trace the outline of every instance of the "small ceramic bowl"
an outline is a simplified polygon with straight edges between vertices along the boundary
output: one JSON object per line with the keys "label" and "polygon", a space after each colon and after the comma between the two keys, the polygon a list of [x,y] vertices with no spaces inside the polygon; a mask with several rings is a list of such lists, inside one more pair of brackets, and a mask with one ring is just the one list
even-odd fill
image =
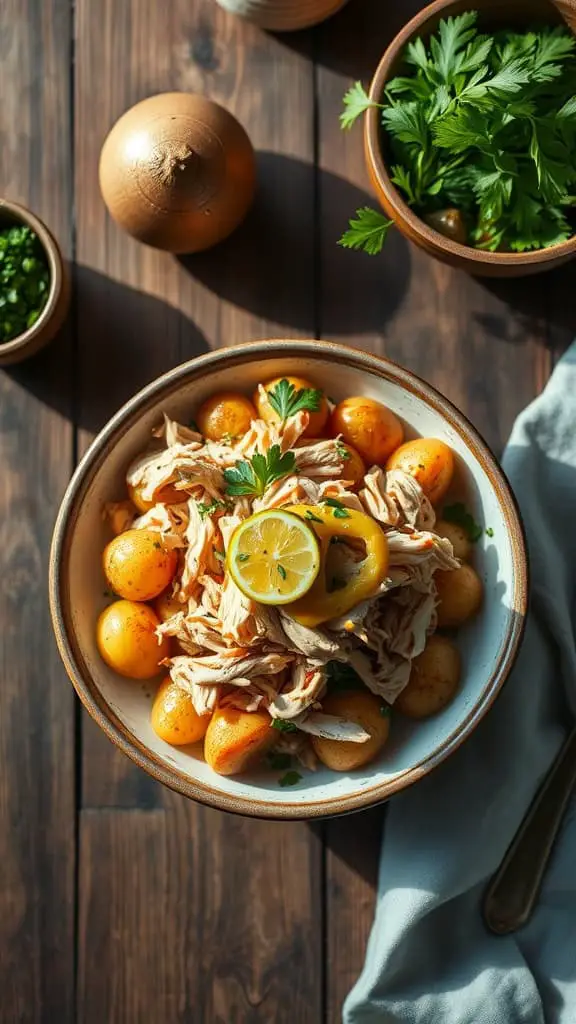
{"label": "small ceramic bowl", "polygon": [[216,0],[223,8],[233,14],[240,16],[266,30],[276,32],[296,31],[311,27],[327,19],[343,7],[347,0]]}
{"label": "small ceramic bowl", "polygon": [[[517,509],[506,480],[488,448],[464,416],[431,387],[401,367],[367,353],[324,342],[272,340],[216,351],[177,367],[141,391],[116,414],[92,444],[71,481],[57,518],[50,559],[50,603],[56,639],[69,675],[85,707],[110,738],[142,768],[171,788],[209,805],[254,816],[278,818],[309,818],[358,810],[384,800],[421,778],[446,758],[469,736],[495,699],[513,663],[522,634],[527,600],[527,566],[524,540]],[[454,702],[438,716],[416,724],[393,717],[390,741],[377,761],[358,771],[340,774],[321,767],[315,773],[305,772],[298,785],[283,790],[278,784],[278,773],[259,768],[248,775],[225,777],[215,775],[194,748],[173,748],[161,740],[150,726],[151,694],[156,686],[119,678],[102,662],[95,644],[95,628],[98,615],[107,603],[100,555],[109,537],[102,515],[104,503],[124,497],[126,467],[147,444],[163,413],[187,423],[201,402],[216,391],[243,389],[250,395],[259,381],[285,374],[303,375],[320,384],[335,401],[359,393],[385,402],[403,421],[408,435],[438,436],[454,449],[457,465],[457,498],[465,501],[477,521],[492,529],[476,546],[475,565],[484,581],[487,597],[480,615],[457,634],[463,661],[463,682]]]}
{"label": "small ceramic bowl", "polygon": [[7,365],[27,359],[49,342],[62,326],[68,311],[70,299],[70,284],[67,268],[58,245],[44,223],[23,205],[0,198],[0,229],[16,225],[26,225],[37,235],[45,252],[50,274],[50,288],[46,303],[36,322],[26,331],[10,341],[0,345],[0,365]]}
{"label": "small ceramic bowl", "polygon": [[[379,110],[372,108],[365,115],[365,154],[368,171],[379,201],[387,214],[402,234],[429,254],[444,262],[477,275],[497,277],[511,277],[529,275],[553,268],[571,259],[576,253],[576,235],[565,242],[544,249],[523,253],[487,252],[450,240],[429,226],[412,211],[391,181],[382,145],[383,138]],[[437,29],[440,20],[474,9],[479,11],[478,26],[485,31],[514,27],[526,30],[532,23],[563,24],[576,32],[576,6],[573,0],[474,0],[434,0],[405,25],[384,53],[370,86],[370,99],[379,103],[386,83],[395,76],[403,73],[403,57],[407,44],[417,37],[428,39]]]}

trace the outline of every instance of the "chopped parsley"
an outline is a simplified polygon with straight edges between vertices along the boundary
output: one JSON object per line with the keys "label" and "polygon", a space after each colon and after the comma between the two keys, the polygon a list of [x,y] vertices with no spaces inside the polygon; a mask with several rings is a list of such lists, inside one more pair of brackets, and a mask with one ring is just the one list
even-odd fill
{"label": "chopped parsley", "polygon": [[36,323],[48,299],[50,280],[50,273],[44,250],[38,236],[29,227],[22,225],[15,225],[0,230],[0,343],[9,342],[25,332]]}
{"label": "chopped parsley", "polygon": [[210,502],[197,502],[197,509],[202,520],[204,520],[209,516],[210,516],[220,509],[226,510],[226,503],[217,499],[215,499]]}
{"label": "chopped parsley", "polygon": [[290,770],[283,776],[279,780],[279,785],[284,788],[284,787],[293,786],[297,784],[303,777],[300,773],[294,770]]}
{"label": "chopped parsley", "polygon": [[241,563],[247,562],[251,556],[247,553],[239,553],[237,557],[237,561]]}
{"label": "chopped parsley", "polygon": [[333,513],[334,517],[339,519],[350,518],[350,514],[343,503],[337,499],[328,497],[324,499],[324,503],[333,509]]}
{"label": "chopped parsley", "polygon": [[308,508],[305,513],[305,517],[308,521],[312,521],[323,525],[323,520],[317,516]]}
{"label": "chopped parsley", "polygon": [[297,726],[293,723],[289,721],[281,719],[275,718],[272,723],[272,727],[281,732],[297,732]]}
{"label": "chopped parsley", "polygon": [[471,513],[468,511],[463,503],[459,502],[445,507],[443,511],[443,517],[446,521],[459,526],[464,530],[468,538],[472,543],[476,543],[484,533],[482,527],[476,523]]}
{"label": "chopped parsley", "polygon": [[351,454],[344,443],[337,439],[336,444],[336,449],[338,454],[342,459],[347,460],[351,458]]}
{"label": "chopped parsley", "polygon": [[283,580],[286,580],[287,576],[287,574],[285,568],[279,563],[278,562],[277,569],[279,574]]}
{"label": "chopped parsley", "polygon": [[488,537],[490,538],[494,537],[494,532],[493,528],[489,527],[487,527],[485,532]]}

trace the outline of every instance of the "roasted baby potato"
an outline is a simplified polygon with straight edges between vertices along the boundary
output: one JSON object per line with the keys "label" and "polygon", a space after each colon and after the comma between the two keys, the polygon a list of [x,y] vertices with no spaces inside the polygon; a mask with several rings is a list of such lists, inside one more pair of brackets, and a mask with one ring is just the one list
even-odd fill
{"label": "roasted baby potato", "polygon": [[213,714],[205,734],[204,752],[205,760],[216,773],[223,775],[234,775],[245,771],[251,761],[259,758],[271,747],[279,735],[271,726],[271,719],[268,713],[264,711],[247,712],[231,707],[219,707]]}
{"label": "roasted baby potato", "polygon": [[430,637],[424,651],[414,659],[408,684],[395,701],[394,707],[408,717],[419,719],[426,718],[439,712],[451,701],[457,689],[460,679],[460,655],[453,643],[445,637],[436,634]]}
{"label": "roasted baby potato", "polygon": [[370,734],[370,739],[362,743],[334,740],[316,736],[311,737],[312,746],[319,760],[327,767],[336,771],[351,771],[367,764],[375,758],[384,745],[388,737],[390,726],[390,715],[382,713],[384,706],[382,700],[366,690],[351,690],[334,693],[323,701],[322,709],[324,713],[341,717],[358,724]]}
{"label": "roasted baby potato", "polygon": [[403,427],[399,420],[391,410],[374,399],[363,397],[350,397],[339,403],[334,409],[331,416],[330,429],[332,436],[341,434],[344,442],[354,447],[368,467],[377,464],[382,464],[403,441]]}
{"label": "roasted baby potato", "polygon": [[168,743],[177,746],[194,743],[204,738],[210,719],[210,715],[199,716],[194,708],[190,695],[173,683],[169,676],[161,684],[157,692],[153,705],[151,715],[151,724],[157,735]]}
{"label": "roasted baby potato", "polygon": [[135,679],[146,679],[155,676],[159,671],[161,661],[170,655],[170,646],[168,638],[163,638],[160,644],[155,633],[159,620],[153,610],[145,604],[126,600],[119,600],[107,607],[100,615],[97,626],[97,645],[103,660],[115,671],[121,675]]}
{"label": "roasted baby potato", "polygon": [[107,582],[113,591],[121,597],[135,601],[147,601],[159,595],[169,584],[173,578],[177,567],[177,553],[163,548],[160,533],[153,531],[134,529],[124,532],[112,540],[106,547],[103,554],[103,567]]}
{"label": "roasted baby potato", "polygon": [[130,498],[133,504],[140,513],[144,514],[158,503],[169,505],[177,504],[187,500],[188,495],[184,491],[176,489],[172,484],[168,484],[158,490],[153,500],[147,500],[142,496],[140,488],[128,484],[127,487]]}
{"label": "roasted baby potato", "polygon": [[478,610],[481,604],[483,596],[483,584],[475,570],[469,564],[463,564],[460,568],[452,571],[438,571],[434,577],[438,593],[439,603],[437,611],[438,617],[438,626],[443,627],[458,626],[473,616]]}
{"label": "roasted baby potato", "polygon": [[181,603],[172,591],[172,586],[168,586],[154,601],[154,608],[161,621],[165,622],[179,612],[183,611],[187,608],[186,604]]}
{"label": "roasted baby potato", "polygon": [[320,399],[318,411],[308,410],[309,422],[307,427],[302,436],[309,438],[320,438],[328,421],[329,407],[323,392],[307,379],[293,376],[283,376],[272,379],[262,385],[265,395],[260,388],[255,392],[253,398],[259,417],[269,423],[276,423],[280,422],[280,417],[268,400],[267,393],[277,388],[278,384],[284,380],[293,386],[296,392],[306,389],[320,391]]}
{"label": "roasted baby potato", "polygon": [[257,418],[256,409],[249,399],[240,393],[228,392],[221,392],[207,399],[201,406],[196,415],[196,421],[200,433],[210,440],[218,441],[235,439],[244,435],[249,429],[252,421]]}
{"label": "roasted baby potato", "polygon": [[434,532],[440,536],[449,540],[452,546],[455,557],[462,561],[466,562],[470,558],[472,547],[471,542],[464,528],[458,524],[441,519],[436,522]]}
{"label": "roasted baby potato", "polygon": [[431,503],[435,504],[443,498],[451,483],[454,470],[454,458],[452,450],[443,442],[436,438],[419,438],[407,442],[395,450],[388,460],[386,466],[387,470],[398,469],[414,477],[419,483]]}

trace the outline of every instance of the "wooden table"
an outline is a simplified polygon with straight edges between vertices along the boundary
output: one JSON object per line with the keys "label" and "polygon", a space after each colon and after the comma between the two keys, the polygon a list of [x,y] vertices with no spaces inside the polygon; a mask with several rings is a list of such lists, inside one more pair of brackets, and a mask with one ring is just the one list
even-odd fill
{"label": "wooden table", "polygon": [[[321,1024],[339,1021],[341,1002],[360,968],[372,915],[382,810],[314,825],[256,822],[199,807],[161,788],[118,753],[79,709],[54,647],[46,599],[46,558],[56,510],[74,463],[109,415],[135,390],[173,365],[213,347],[268,336],[328,337],[386,354],[434,383],[465,412],[500,452],[516,414],[542,387],[556,357],[576,331],[575,265],[547,276],[499,284],[474,280],[434,262],[396,236],[379,259],[342,251],[335,243],[350,213],[369,201],[360,130],[344,135],[337,124],[342,94],[353,78],[368,79],[385,44],[417,4],[403,0],[353,0],[339,15],[314,31],[276,38],[228,16],[210,0],[0,0],[0,194],[26,202],[45,219],[74,264],[74,301],[68,329],[43,355],[0,375],[1,677],[0,688],[0,1021],[4,1024],[174,1024]],[[145,248],[123,235],[107,217],[96,181],[100,146],[111,124],[127,107],[149,94],[174,89],[203,92],[229,107],[245,125],[258,151],[260,186],[255,211],[234,238],[212,252],[184,262]]]}

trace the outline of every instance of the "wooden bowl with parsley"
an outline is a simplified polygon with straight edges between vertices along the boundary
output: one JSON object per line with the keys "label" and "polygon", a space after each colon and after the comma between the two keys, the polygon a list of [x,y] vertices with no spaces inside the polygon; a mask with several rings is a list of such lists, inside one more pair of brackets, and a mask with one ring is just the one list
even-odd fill
{"label": "wooden bowl with parsley", "polygon": [[69,307],[69,281],[64,261],[58,245],[42,221],[26,208],[16,203],[0,199],[0,365],[8,365],[28,358],[51,340],[62,325]]}
{"label": "wooden bowl with parsley", "polygon": [[365,112],[365,153],[370,176],[384,213],[366,208],[357,211],[340,243],[347,247],[378,253],[392,224],[423,250],[444,262],[478,275],[501,277],[534,274],[568,261],[576,251],[576,5],[567,0],[435,0],[402,28],[384,54],[367,93],[358,82],[346,94],[341,127],[348,128]]}

